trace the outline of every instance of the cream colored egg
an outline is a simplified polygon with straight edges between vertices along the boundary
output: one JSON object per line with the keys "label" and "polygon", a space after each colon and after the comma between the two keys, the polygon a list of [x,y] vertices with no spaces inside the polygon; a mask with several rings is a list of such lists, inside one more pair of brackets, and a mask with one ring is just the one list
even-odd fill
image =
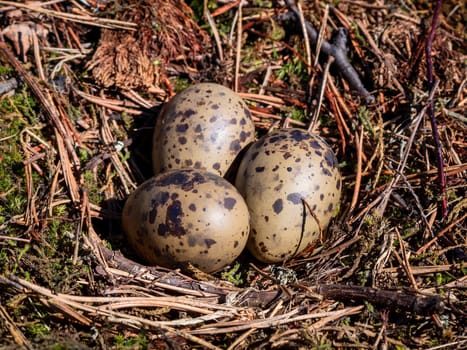
{"label": "cream colored egg", "polygon": [[151,178],[139,186],[126,201],[122,215],[122,225],[130,244],[136,253],[149,264],[175,268],[190,263],[206,272],[218,271],[235,260],[245,247],[249,232],[249,214],[245,202],[234,186],[221,177],[205,171],[189,169],[182,169],[166,172]]}
{"label": "cream colored egg", "polygon": [[201,83],[192,86],[180,92],[164,106],[157,120],[153,142],[153,168],[155,174],[168,170],[185,168],[203,169],[224,176],[242,149],[254,140],[254,125],[249,111],[243,100],[233,91],[221,85],[212,83]]}
{"label": "cream colored egg", "polygon": [[235,183],[237,188],[244,197],[250,211],[251,232],[247,247],[255,257],[264,262],[272,263],[287,260],[303,250],[311,243],[319,239],[320,229],[325,230],[338,208],[341,191],[341,178],[336,157],[328,144],[320,137],[299,129],[281,129],[264,136],[250,147],[241,162]]}

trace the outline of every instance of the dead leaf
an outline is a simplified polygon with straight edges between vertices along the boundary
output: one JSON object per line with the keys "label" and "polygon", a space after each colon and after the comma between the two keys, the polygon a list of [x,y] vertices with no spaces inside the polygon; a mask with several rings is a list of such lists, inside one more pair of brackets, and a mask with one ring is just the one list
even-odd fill
{"label": "dead leaf", "polygon": [[34,37],[39,38],[45,40],[48,33],[48,29],[45,29],[43,25],[28,21],[26,22],[12,24],[6,27],[2,32],[5,36],[7,38],[12,42],[14,47],[17,54],[21,56],[23,62],[27,62],[26,55],[29,49],[33,45]]}

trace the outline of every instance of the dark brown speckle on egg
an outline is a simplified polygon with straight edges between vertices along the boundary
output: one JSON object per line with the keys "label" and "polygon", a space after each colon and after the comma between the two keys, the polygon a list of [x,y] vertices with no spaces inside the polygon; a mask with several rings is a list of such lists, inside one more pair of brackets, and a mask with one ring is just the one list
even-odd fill
{"label": "dark brown speckle on egg", "polygon": [[302,195],[299,193],[291,193],[287,195],[287,200],[291,202],[296,205],[302,203]]}
{"label": "dark brown speckle on egg", "polygon": [[283,203],[282,199],[278,198],[280,199],[278,199],[274,202],[273,207],[275,213],[278,214],[282,211],[283,207]]}
{"label": "dark brown speckle on egg", "polygon": [[237,152],[241,150],[240,140],[239,142],[239,140],[235,140],[231,142],[229,149],[232,151]]}
{"label": "dark brown speckle on egg", "polygon": [[229,210],[232,210],[234,207],[237,201],[236,199],[231,197],[228,197],[224,199],[224,207]]}
{"label": "dark brown speckle on egg", "polygon": [[332,176],[332,174],[330,170],[326,167],[322,166],[321,171],[322,169],[323,174],[325,174],[327,176]]}
{"label": "dark brown speckle on egg", "polygon": [[184,115],[184,117],[188,118],[196,114],[196,111],[191,109],[189,109],[185,111],[183,115]]}
{"label": "dark brown speckle on egg", "polygon": [[210,249],[212,245],[216,244],[216,241],[212,239],[205,239],[204,241],[208,249]]}
{"label": "dark brown speckle on egg", "polygon": [[176,131],[179,132],[184,133],[188,130],[189,126],[186,122],[185,124],[181,124],[176,126]]}

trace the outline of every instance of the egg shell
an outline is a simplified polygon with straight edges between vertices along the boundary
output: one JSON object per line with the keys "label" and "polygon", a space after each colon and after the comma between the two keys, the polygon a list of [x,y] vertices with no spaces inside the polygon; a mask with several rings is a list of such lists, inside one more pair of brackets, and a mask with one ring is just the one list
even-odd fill
{"label": "egg shell", "polygon": [[157,120],[153,141],[153,168],[155,174],[172,169],[186,168],[203,169],[224,176],[242,149],[254,140],[254,126],[249,109],[242,99],[233,91],[221,85],[213,83],[201,83],[192,86],[180,92],[164,106]]}
{"label": "egg shell", "polygon": [[130,195],[125,204],[122,215],[122,225],[131,246],[138,255],[151,265],[159,265],[171,268],[182,266],[189,262],[205,272],[214,272],[228,265],[238,257],[246,245],[249,232],[249,214],[245,202],[234,186],[222,178],[209,172],[190,169],[184,169],[165,172],[151,178],[142,184]]}
{"label": "egg shell", "polygon": [[326,229],[338,206],[341,192],[341,178],[337,160],[331,148],[321,137],[311,134],[304,130],[291,128],[276,130],[262,137],[248,149],[240,164],[235,184],[238,190],[244,197],[250,212],[251,231],[247,246],[251,253],[259,260],[270,263],[283,261],[289,259],[304,249],[311,243],[319,239],[320,230],[318,220],[322,230]]}

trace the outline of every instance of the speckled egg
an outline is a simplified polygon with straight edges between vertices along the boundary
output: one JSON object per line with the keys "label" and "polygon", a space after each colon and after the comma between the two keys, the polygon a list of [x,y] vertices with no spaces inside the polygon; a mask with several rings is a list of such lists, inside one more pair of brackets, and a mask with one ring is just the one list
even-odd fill
{"label": "speckled egg", "polygon": [[337,160],[331,148],[321,137],[311,134],[303,129],[278,129],[261,138],[249,148],[241,162],[236,179],[236,187],[244,197],[250,211],[251,234],[246,246],[256,258],[264,262],[272,263],[287,260],[303,250],[311,243],[319,239],[320,229],[325,230],[339,205],[341,189],[341,179]]}
{"label": "speckled egg", "polygon": [[249,232],[249,213],[244,200],[235,187],[221,177],[208,172],[191,169],[182,169],[169,171],[153,177],[142,184],[130,195],[125,204],[122,216],[122,225],[129,242],[137,254],[148,263],[173,268],[184,265],[189,262],[205,272],[216,272],[236,259],[245,247]]}
{"label": "speckled egg", "polygon": [[227,171],[243,148],[254,140],[254,125],[249,110],[243,100],[231,90],[221,85],[212,83],[201,83],[192,86],[180,92],[164,106],[157,120],[153,142],[153,167],[155,175],[167,170],[185,168],[203,169],[224,176]]}

